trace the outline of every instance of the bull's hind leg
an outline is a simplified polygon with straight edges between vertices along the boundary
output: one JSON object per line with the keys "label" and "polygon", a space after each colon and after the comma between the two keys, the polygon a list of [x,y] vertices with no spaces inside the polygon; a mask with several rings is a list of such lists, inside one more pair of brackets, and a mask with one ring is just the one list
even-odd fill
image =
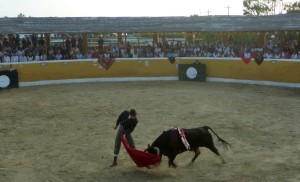
{"label": "bull's hind leg", "polygon": [[224,159],[220,154],[217,149],[217,147],[216,149],[214,145],[213,145],[209,147],[206,148],[208,148],[220,158],[224,165],[226,163]]}
{"label": "bull's hind leg", "polygon": [[194,152],[195,154],[192,160],[193,163],[200,154],[201,153],[199,147],[198,147],[194,149]]}

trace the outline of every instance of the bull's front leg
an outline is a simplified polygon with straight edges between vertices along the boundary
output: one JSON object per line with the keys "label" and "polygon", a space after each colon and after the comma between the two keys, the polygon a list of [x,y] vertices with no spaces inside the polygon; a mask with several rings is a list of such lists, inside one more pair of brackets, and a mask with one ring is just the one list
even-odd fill
{"label": "bull's front leg", "polygon": [[176,168],[178,166],[173,162],[176,156],[176,154],[173,154],[168,156],[169,160],[168,165],[170,166],[168,167],[172,167]]}
{"label": "bull's front leg", "polygon": [[193,163],[200,154],[201,153],[199,147],[198,147],[194,149],[194,156],[192,160]]}

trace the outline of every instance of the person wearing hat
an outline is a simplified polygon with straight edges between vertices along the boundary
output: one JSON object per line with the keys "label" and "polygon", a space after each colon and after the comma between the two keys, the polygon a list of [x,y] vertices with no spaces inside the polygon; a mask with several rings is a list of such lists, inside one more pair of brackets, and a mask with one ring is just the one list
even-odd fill
{"label": "person wearing hat", "polygon": [[118,131],[117,132],[115,140],[114,153],[113,164],[112,162],[111,167],[116,166],[117,164],[117,160],[120,149],[121,143],[121,134],[124,134],[126,139],[127,140],[129,145],[131,148],[135,148],[135,145],[132,137],[131,134],[135,128],[138,122],[136,115],[137,115],[135,109],[131,109],[130,111],[126,110],[121,113],[118,118],[116,124],[114,128],[115,130],[119,127]]}

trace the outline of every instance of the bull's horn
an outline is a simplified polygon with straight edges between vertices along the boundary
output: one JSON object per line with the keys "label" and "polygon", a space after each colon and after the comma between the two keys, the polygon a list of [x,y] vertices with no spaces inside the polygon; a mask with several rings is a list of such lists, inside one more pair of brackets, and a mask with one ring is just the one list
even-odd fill
{"label": "bull's horn", "polygon": [[157,155],[160,155],[160,151],[158,147],[154,147],[154,149],[157,153]]}

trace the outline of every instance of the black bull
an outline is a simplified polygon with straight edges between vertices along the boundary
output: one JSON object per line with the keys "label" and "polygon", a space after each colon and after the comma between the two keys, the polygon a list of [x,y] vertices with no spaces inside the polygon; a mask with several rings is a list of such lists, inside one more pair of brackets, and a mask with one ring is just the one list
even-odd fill
{"label": "black bull", "polygon": [[[145,151],[153,154],[157,154],[158,147],[160,156],[164,155],[169,158],[169,167],[176,167],[176,164],[173,162],[176,156],[181,153],[187,151],[187,149],[183,143],[180,137],[179,133],[177,129],[171,129],[164,132],[153,142],[151,146],[149,145]],[[205,147],[209,149],[214,153],[222,159],[223,163],[226,163],[214,145],[213,139],[211,135],[208,130],[212,131],[222,143],[225,147],[230,145],[229,143],[222,139],[208,126],[203,127],[188,129],[183,129],[186,138],[190,146],[190,151],[194,151],[195,154],[192,160],[193,163],[200,153],[199,147]]]}

